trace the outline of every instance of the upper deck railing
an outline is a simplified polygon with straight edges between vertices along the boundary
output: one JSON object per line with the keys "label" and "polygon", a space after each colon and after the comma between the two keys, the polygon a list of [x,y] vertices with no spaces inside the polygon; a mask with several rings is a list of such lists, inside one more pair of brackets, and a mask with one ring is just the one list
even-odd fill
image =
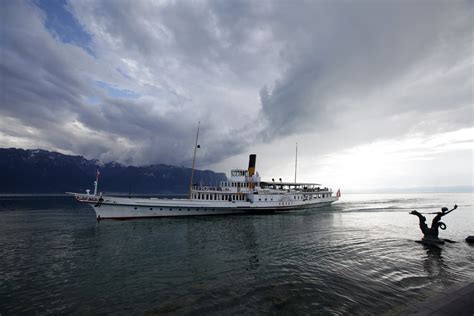
{"label": "upper deck railing", "polygon": [[327,193],[332,192],[332,188],[323,187],[325,188],[317,187],[297,187],[299,186],[293,187],[286,187],[283,185],[276,183],[274,184],[261,186],[257,184],[255,188],[243,187],[245,186],[239,187],[217,186],[195,185],[192,188],[193,191],[202,191],[225,192],[249,192],[261,190],[273,190],[289,192],[315,193]]}

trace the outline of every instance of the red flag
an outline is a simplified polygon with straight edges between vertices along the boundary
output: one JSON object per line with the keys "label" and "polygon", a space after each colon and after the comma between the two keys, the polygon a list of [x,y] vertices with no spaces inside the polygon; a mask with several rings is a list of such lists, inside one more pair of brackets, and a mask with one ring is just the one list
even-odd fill
{"label": "red flag", "polygon": [[336,194],[336,197],[339,197],[337,198],[341,197],[341,193],[339,188]]}
{"label": "red flag", "polygon": [[98,167],[96,171],[96,180],[98,180],[100,175],[100,171]]}

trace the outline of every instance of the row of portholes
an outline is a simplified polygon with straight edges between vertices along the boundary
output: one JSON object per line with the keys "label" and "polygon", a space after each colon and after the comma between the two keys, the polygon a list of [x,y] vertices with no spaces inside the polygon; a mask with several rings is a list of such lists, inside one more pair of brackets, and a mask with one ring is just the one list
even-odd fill
{"label": "row of portholes", "polygon": [[289,202],[279,202],[279,205],[290,205],[293,203]]}
{"label": "row of portholes", "polygon": [[[196,208],[195,211],[215,211],[215,209],[202,209]],[[176,211],[176,209],[169,208],[169,211],[174,211],[172,210]],[[192,209],[188,208],[187,211],[192,211]],[[134,207],[134,210],[138,210],[138,208],[136,207]],[[178,211],[182,211],[181,207],[180,209],[179,207]],[[154,208],[149,208],[150,211],[154,210],[152,209]],[[161,211],[164,209],[162,208],[158,209]]]}

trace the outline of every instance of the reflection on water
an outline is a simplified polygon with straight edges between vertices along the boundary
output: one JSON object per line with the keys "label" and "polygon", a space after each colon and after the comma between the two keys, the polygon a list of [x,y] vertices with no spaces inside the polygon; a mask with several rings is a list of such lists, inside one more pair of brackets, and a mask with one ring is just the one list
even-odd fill
{"label": "reflection on water", "polygon": [[437,279],[444,279],[447,272],[447,267],[444,261],[442,254],[442,248],[439,247],[425,246],[426,250],[426,257],[423,263],[424,269],[430,278]]}
{"label": "reflection on water", "polygon": [[[467,235],[472,235],[473,209],[471,195],[419,196],[366,196],[356,195],[323,209],[270,215],[167,218],[153,220],[111,221],[96,222],[92,209],[75,203],[71,198],[0,198],[0,313],[10,314],[27,313],[57,314],[122,313],[143,313],[148,314],[179,313],[220,314],[224,313],[359,314],[377,314],[396,309],[415,299],[422,299],[455,283],[474,279],[473,248],[463,241]],[[440,235],[458,242],[443,245],[441,250],[416,243],[421,238],[416,218],[407,214],[410,209],[430,208],[436,201],[436,208],[456,203],[461,206],[444,220],[449,228]]]}

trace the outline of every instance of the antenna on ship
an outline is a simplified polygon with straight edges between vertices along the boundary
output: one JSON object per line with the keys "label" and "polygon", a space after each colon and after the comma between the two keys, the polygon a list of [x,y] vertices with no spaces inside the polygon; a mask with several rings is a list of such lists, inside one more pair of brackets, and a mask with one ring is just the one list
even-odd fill
{"label": "antenna on ship", "polygon": [[191,175],[190,180],[189,195],[189,199],[193,198],[192,197],[192,191],[193,179],[195,163],[196,154],[197,148],[200,148],[200,145],[198,145],[198,138],[199,134],[200,122],[198,122],[198,126],[197,131],[195,145],[193,158]]}
{"label": "antenna on ship", "polygon": [[296,145],[295,160],[295,178],[294,182],[296,183],[297,179],[297,165],[298,149],[298,144],[296,141]]}

